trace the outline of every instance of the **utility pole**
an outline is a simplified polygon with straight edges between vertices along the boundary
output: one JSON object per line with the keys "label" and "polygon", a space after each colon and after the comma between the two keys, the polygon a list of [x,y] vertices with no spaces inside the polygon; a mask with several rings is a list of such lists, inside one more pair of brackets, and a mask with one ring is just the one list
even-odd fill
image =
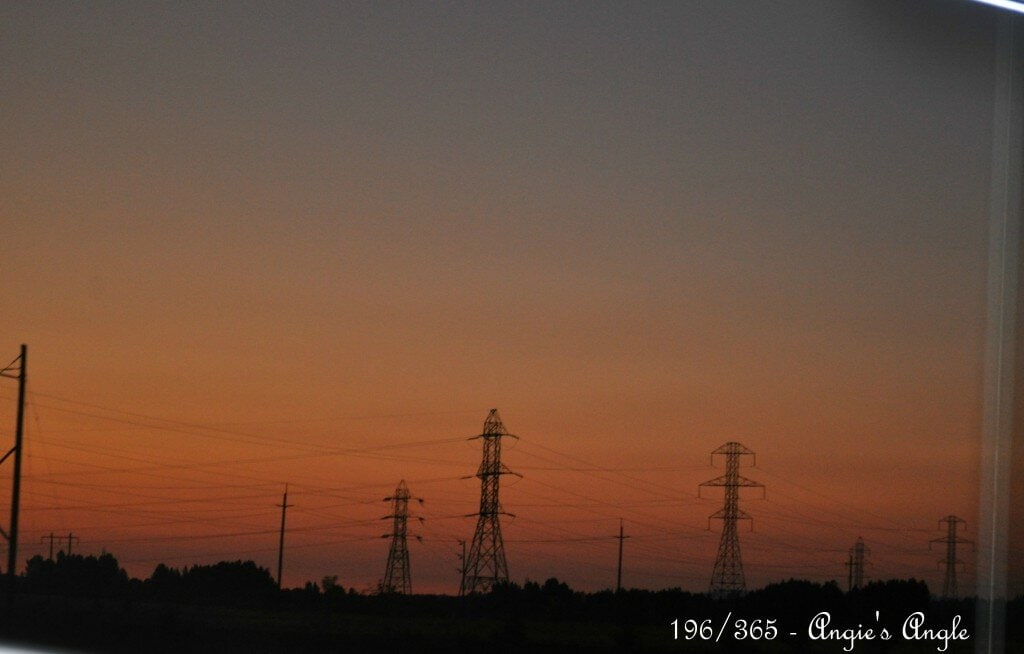
{"label": "utility pole", "polygon": [[277,505],[282,509],[279,545],[279,552],[277,574],[277,583],[279,590],[281,587],[282,580],[283,558],[284,539],[285,531],[286,509],[294,505],[289,505],[287,501],[288,491],[288,486],[286,483],[281,506]]}
{"label": "utility pole", "polygon": [[408,503],[410,499],[417,499],[422,505],[423,499],[411,497],[405,481],[401,480],[393,496],[384,498],[384,501],[392,502],[392,514],[383,518],[393,520],[393,526],[392,533],[382,536],[391,539],[385,574],[381,589],[382,593],[388,593],[411,594],[411,584],[409,554],[407,544]]}
{"label": "utility pole", "polygon": [[80,541],[79,537],[73,535],[73,533],[69,533],[67,537],[67,556],[70,556],[72,553],[72,545],[73,541]]}
{"label": "utility pole", "polygon": [[27,370],[27,345],[22,343],[19,356],[0,372],[1,376],[18,379],[18,403],[16,419],[15,444],[0,460],[0,464],[13,453],[14,459],[13,482],[9,531],[6,535],[9,542],[7,575],[8,579],[8,597],[13,600],[17,565],[18,523],[20,504],[21,463],[22,453],[23,429]]}
{"label": "utility pole", "polygon": [[852,552],[848,557],[846,565],[848,569],[848,591],[853,589],[853,572],[854,560]]}
{"label": "utility pole", "polygon": [[848,568],[848,592],[862,587],[864,582],[865,557],[871,550],[865,546],[863,539],[859,537],[854,546],[849,551],[849,556],[847,564]]}
{"label": "utility pole", "polygon": [[462,590],[465,585],[466,563],[466,541],[462,540],[457,540],[457,541],[461,547],[460,564],[459,572],[460,574],[460,595],[462,594]]}
{"label": "utility pole", "polygon": [[620,527],[619,534],[617,537],[619,541],[618,554],[618,562],[617,575],[616,592],[619,593],[622,589],[622,572],[623,550],[623,540],[628,537],[624,535],[623,525],[623,521],[620,517]]}
{"label": "utility pole", "polygon": [[739,475],[740,457],[747,454],[754,458],[754,452],[737,442],[728,442],[712,452],[711,460],[713,465],[715,454],[726,455],[726,474],[698,485],[698,496],[700,496],[700,487],[709,486],[720,486],[725,488],[725,500],[723,508],[708,518],[715,518],[723,519],[723,528],[710,586],[710,592],[713,597],[722,598],[742,594],[745,590],[745,580],[740,553],[736,522],[741,519],[750,520],[750,516],[738,508],[739,487],[758,487],[764,489],[764,485]]}
{"label": "utility pole", "polygon": [[45,536],[41,537],[41,543],[49,539],[49,560],[53,562],[54,556],[54,541],[56,540],[60,541],[60,537],[56,537],[52,531],[49,536]]}
{"label": "utility pole", "polygon": [[945,538],[933,539],[929,544],[929,549],[932,543],[946,543],[946,557],[938,563],[945,565],[945,576],[942,597],[949,599],[958,597],[957,566],[962,566],[963,562],[957,558],[956,549],[957,543],[969,545],[970,541],[957,537],[957,524],[965,524],[964,520],[954,515],[949,515],[939,521],[940,529],[943,522],[947,524],[947,534]]}
{"label": "utility pole", "polygon": [[515,474],[500,462],[501,442],[502,437],[519,438],[507,432],[496,409],[491,409],[485,421],[482,434],[471,438],[484,440],[482,462],[476,475],[481,481],[480,511],[466,517],[478,516],[478,521],[466,563],[460,595],[489,591],[495,584],[508,581],[508,570],[500,528],[499,515],[514,515],[503,512],[499,499],[499,482],[501,475]]}

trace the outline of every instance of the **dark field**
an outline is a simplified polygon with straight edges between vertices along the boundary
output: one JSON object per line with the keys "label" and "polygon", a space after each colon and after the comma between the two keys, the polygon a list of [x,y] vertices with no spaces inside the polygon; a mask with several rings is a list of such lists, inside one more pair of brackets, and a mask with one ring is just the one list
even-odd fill
{"label": "dark field", "polygon": [[[853,652],[935,652],[944,646],[942,640],[906,641],[900,632],[904,618],[917,610],[926,616],[928,627],[948,629],[957,615],[970,639],[948,642],[947,652],[973,652],[974,601],[932,600],[924,583],[913,580],[875,582],[847,594],[834,585],[793,580],[773,585],[727,601],[675,590],[580,593],[557,581],[501,586],[490,594],[465,597],[360,594],[329,582],[279,592],[265,570],[240,562],[201,566],[181,572],[165,569],[142,581],[118,574],[102,583],[86,559],[62,561],[60,565],[22,577],[18,592],[0,632],[3,642],[62,651],[97,652],[436,652],[440,651],[497,652],[841,652],[850,647],[849,636],[812,642],[807,627],[817,613],[829,611],[833,627],[876,632],[856,640]],[[1010,642],[1006,651],[1022,651],[1023,600],[1017,599],[1009,604]],[[884,627],[894,634],[884,643],[876,634]]]}

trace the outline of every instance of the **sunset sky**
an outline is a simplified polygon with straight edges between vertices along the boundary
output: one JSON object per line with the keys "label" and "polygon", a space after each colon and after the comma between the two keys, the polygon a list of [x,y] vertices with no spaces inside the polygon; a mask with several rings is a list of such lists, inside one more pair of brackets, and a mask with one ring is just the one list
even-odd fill
{"label": "sunset sky", "polygon": [[[30,347],[20,560],[47,551],[46,535],[74,533],[76,553],[112,552],[133,576],[148,577],[158,562],[176,566],[249,558],[275,570],[281,493],[290,484],[284,586],[335,576],[346,588],[371,589],[385,572],[388,495],[403,478],[417,498],[410,550],[414,591],[456,593],[459,540],[471,540],[479,499],[480,430],[491,407],[520,440],[505,443],[502,462],[523,476],[502,479],[503,531],[512,580],[558,578],[583,591],[614,587],[619,518],[626,528],[624,585],[706,591],[718,545],[722,490],[697,487],[725,471],[710,452],[737,440],[758,454],[742,474],[765,484],[767,493],[743,492],[741,507],[755,519],[739,531],[748,588],[791,577],[846,583],[847,552],[861,536],[870,549],[866,578],[918,577],[941,592],[939,519],[953,513],[977,528],[995,9],[956,0],[840,0],[821,3],[342,3],[76,4],[6,3],[0,8],[0,222],[3,236],[0,359]],[[0,441],[12,444],[17,384],[0,379]],[[7,522],[11,464],[0,466],[0,522]],[[973,592],[973,551],[965,550],[961,588]]]}

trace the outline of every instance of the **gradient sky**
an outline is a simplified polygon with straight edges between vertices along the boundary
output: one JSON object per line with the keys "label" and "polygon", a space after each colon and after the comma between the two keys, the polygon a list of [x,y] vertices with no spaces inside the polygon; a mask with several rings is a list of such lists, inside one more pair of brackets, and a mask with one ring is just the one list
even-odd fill
{"label": "gradient sky", "polygon": [[[342,584],[368,590],[384,573],[387,496],[401,479],[422,499],[411,550],[414,591],[456,592],[459,540],[471,539],[479,495],[477,433],[492,406],[521,441],[505,444],[504,462],[524,477],[503,479],[506,551],[513,580],[559,578],[586,591],[613,586],[619,517],[627,529],[625,585],[706,590],[718,544],[720,489],[697,493],[698,484],[723,473],[709,452],[733,439],[757,452],[757,467],[743,470],[768,488],[742,496],[755,527],[740,534],[749,587],[791,577],[844,581],[847,551],[861,535],[870,548],[868,578],[919,577],[941,591],[939,518],[960,515],[973,541],[977,517],[995,10],[960,1],[587,4],[425,3],[6,4],[0,10],[0,211],[4,240],[0,353],[28,342],[30,375],[21,559],[46,549],[40,539],[52,532],[77,534],[76,552],[112,552],[133,575],[147,577],[159,561],[175,566],[246,557],[275,568],[280,493],[290,483],[285,586],[336,574]],[[0,383],[0,420],[13,428],[16,384]],[[973,584],[973,556],[967,552],[963,586]]]}

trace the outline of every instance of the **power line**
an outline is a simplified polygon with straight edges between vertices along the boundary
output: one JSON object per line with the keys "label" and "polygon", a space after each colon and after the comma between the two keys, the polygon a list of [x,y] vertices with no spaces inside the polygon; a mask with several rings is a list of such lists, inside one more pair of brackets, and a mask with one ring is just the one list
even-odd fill
{"label": "power line", "polygon": [[[166,427],[139,422],[137,420],[148,420],[154,422],[163,422],[177,427],[214,432],[226,435],[242,437],[249,440],[241,441],[249,444],[268,445],[267,441],[273,441],[281,445],[303,448],[319,448],[315,444],[303,443],[283,438],[254,434],[225,428],[219,424],[206,424],[161,417],[103,406],[98,404],[74,400],[51,394],[35,391],[33,395],[71,404],[127,416],[132,419],[121,419],[94,413],[80,412],[50,405],[40,405],[55,410],[87,416],[116,421],[141,427],[159,429],[171,429]],[[367,414],[283,421],[262,421],[248,424],[279,424],[291,422],[306,422],[340,420],[363,420],[389,418],[452,415],[468,415],[472,411],[464,410],[452,411],[409,412],[376,414]],[[211,438],[210,434],[185,431],[184,433]]]}

